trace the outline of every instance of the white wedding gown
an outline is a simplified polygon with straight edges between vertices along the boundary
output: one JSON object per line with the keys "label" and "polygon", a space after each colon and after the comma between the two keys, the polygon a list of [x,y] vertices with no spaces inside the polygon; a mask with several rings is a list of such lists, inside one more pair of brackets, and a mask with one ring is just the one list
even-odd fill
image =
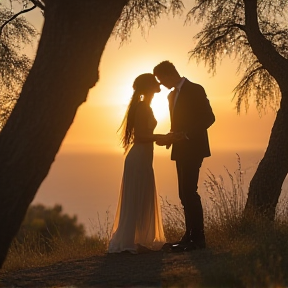
{"label": "white wedding gown", "polygon": [[[155,185],[154,172],[152,164],[153,162],[153,142],[143,143],[139,143],[135,142],[126,156],[117,210],[108,249],[108,253],[118,253],[124,251],[129,251],[136,254],[139,244],[153,250],[159,250],[165,242],[161,213]],[[157,124],[151,108],[140,102],[136,110],[134,131],[137,136],[137,129],[142,132],[152,134]]]}

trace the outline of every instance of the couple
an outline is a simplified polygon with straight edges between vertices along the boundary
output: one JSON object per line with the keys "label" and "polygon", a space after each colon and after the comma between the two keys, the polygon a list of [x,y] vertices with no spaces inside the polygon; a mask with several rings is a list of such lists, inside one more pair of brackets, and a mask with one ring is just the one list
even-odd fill
{"label": "couple", "polygon": [[[214,122],[215,118],[204,90],[202,86],[191,82],[180,76],[174,65],[168,61],[163,61],[155,67],[152,74],[142,74],[135,79],[133,86],[134,92],[121,126],[122,130],[122,143],[126,153],[130,149],[126,157],[117,211],[112,232],[112,237],[109,242],[108,253],[130,252],[136,254],[149,249],[158,250],[164,247],[177,251],[188,251],[198,249],[202,249],[206,247],[201,199],[197,191],[197,186],[199,171],[204,157],[209,157],[210,153],[207,130]],[[184,211],[186,231],[178,243],[165,243],[161,213],[156,192],[153,167],[153,142],[167,148],[172,145],[171,159],[176,161],[179,195]],[[168,97],[171,123],[171,132],[165,135],[153,133],[157,123],[150,105],[155,93],[160,92],[160,83],[169,89],[174,88]]]}

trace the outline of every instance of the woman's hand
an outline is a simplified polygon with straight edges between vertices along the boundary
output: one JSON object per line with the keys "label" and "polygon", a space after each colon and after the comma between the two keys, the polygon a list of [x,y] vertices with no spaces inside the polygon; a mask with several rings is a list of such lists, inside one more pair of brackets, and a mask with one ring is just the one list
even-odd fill
{"label": "woman's hand", "polygon": [[185,133],[183,132],[179,132],[175,133],[171,132],[165,135],[158,135],[157,139],[156,140],[156,144],[160,146],[166,146],[166,148],[168,148],[172,145],[171,144],[177,141],[184,140],[182,139],[187,139],[187,137]]}
{"label": "woman's hand", "polygon": [[156,140],[156,144],[160,146],[170,145],[175,141],[173,133],[169,133],[165,135],[159,135],[159,136]]}

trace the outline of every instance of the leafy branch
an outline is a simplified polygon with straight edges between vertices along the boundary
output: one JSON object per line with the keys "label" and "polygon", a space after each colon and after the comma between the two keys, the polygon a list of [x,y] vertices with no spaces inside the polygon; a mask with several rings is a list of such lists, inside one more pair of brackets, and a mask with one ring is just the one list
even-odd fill
{"label": "leafy branch", "polygon": [[5,26],[15,19],[20,15],[31,11],[37,7],[36,5],[35,5],[31,7],[20,11],[12,16],[12,17],[5,21],[0,27],[0,37],[2,34],[2,32]]}

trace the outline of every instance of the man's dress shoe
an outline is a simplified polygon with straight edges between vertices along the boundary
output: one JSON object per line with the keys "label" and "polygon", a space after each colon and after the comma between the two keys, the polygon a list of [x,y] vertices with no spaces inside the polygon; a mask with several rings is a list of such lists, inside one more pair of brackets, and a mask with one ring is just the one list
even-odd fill
{"label": "man's dress shoe", "polygon": [[206,247],[205,243],[196,243],[190,240],[191,241],[181,242],[181,241],[174,243],[165,243],[163,247],[162,248],[163,251],[168,252],[186,252],[196,250],[205,249]]}

